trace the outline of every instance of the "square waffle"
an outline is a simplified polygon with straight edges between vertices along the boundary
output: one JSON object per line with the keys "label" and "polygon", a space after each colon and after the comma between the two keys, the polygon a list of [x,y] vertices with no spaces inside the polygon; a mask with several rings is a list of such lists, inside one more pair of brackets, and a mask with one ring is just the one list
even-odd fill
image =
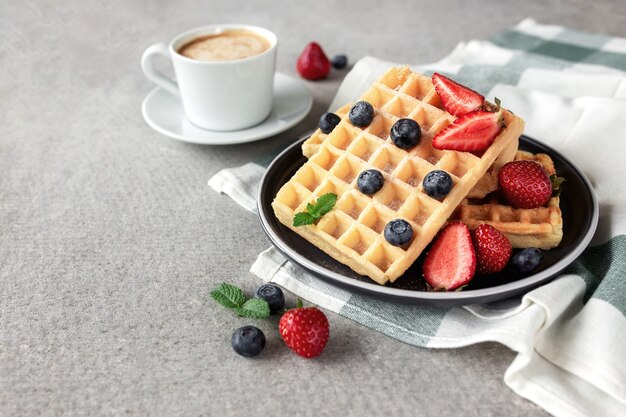
{"label": "square waffle", "polygon": [[[367,127],[360,128],[351,124],[346,113],[330,134],[326,135],[308,160],[278,192],[272,204],[276,216],[282,223],[343,264],[383,285],[389,281],[393,282],[407,270],[432,240],[456,208],[503,152],[513,146],[523,131],[524,121],[507,110],[502,110],[506,126],[487,150],[479,157],[471,153],[433,149],[431,142],[434,136],[456,119],[444,110],[430,78],[413,72],[407,67],[398,68],[392,67],[359,98],[368,102],[375,108],[375,117]],[[420,143],[409,151],[396,147],[390,139],[390,129],[399,118],[412,118],[421,125],[422,135]],[[335,193],[338,197],[335,207],[315,224],[297,227],[292,226],[294,215],[326,193]],[[424,193],[421,183],[424,176],[433,169],[442,169],[450,174],[454,184],[449,194],[441,202]],[[387,222],[398,218],[406,219],[413,228],[413,238],[407,246],[397,247],[387,242],[382,233]],[[356,186],[357,175],[368,168],[382,171],[385,181],[383,188],[372,196],[361,193]]]}
{"label": "square waffle", "polygon": [[[563,223],[561,211],[559,207],[559,197],[551,197],[546,206],[530,209],[517,209],[500,202],[496,196],[492,194],[485,199],[480,200],[466,199],[459,206],[453,215],[453,219],[462,221],[471,229],[475,229],[479,224],[486,223],[491,225],[507,236],[514,248],[522,248],[535,247],[546,250],[554,248],[560,244],[563,234]],[[531,160],[540,163],[549,175],[556,174],[553,162],[547,154],[534,154],[518,150],[514,160]]]}
{"label": "square waffle", "polygon": [[[488,171],[471,190],[467,197],[470,198],[482,198],[486,196],[497,189],[498,185],[497,175],[500,169],[504,164],[513,160],[517,152],[519,144],[519,138],[511,143],[498,157],[492,166]],[[318,151],[321,144],[328,135],[323,133],[318,127],[313,133],[302,145],[302,152],[305,157],[309,158],[314,155]],[[336,115],[342,118],[348,113],[352,105],[351,102],[334,111]]]}

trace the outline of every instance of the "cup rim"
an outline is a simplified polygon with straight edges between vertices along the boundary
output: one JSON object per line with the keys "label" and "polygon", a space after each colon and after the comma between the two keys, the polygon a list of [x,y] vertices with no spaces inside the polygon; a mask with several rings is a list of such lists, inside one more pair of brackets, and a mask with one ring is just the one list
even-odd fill
{"label": "cup rim", "polygon": [[[171,55],[183,61],[200,65],[230,65],[260,59],[266,55],[270,54],[277,48],[278,40],[276,34],[268,29],[258,26],[243,24],[215,24],[213,25],[207,25],[188,30],[174,37],[170,42],[168,46]],[[203,61],[189,58],[179,53],[175,45],[183,39],[188,37],[190,41],[195,37],[216,33],[220,29],[231,30],[236,29],[252,31],[267,39],[270,43],[270,47],[266,50],[259,54],[235,60],[215,61]]]}

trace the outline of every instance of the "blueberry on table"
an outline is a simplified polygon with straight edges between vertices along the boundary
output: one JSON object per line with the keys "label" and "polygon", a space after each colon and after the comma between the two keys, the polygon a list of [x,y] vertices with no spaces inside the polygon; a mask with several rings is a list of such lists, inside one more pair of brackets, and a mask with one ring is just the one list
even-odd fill
{"label": "blueberry on table", "polygon": [[322,115],[319,120],[318,126],[324,134],[330,134],[335,127],[340,121],[339,116],[331,112],[327,112]]}
{"label": "blueberry on table", "polygon": [[396,219],[389,222],[385,227],[384,232],[384,236],[387,241],[391,244],[397,246],[402,246],[408,243],[412,239],[413,235],[413,231],[411,226],[406,220],[400,219]]}
{"label": "blueberry on table", "polygon": [[420,142],[421,136],[421,126],[413,119],[404,118],[399,120],[392,126],[390,134],[392,140],[397,147],[403,149],[409,149],[414,147]]}
{"label": "blueberry on table", "polygon": [[264,349],[266,340],[262,331],[254,326],[248,325],[235,330],[231,339],[231,345],[235,352],[242,356],[249,357],[253,357],[259,354]]}
{"label": "blueberry on table", "polygon": [[360,173],[357,179],[357,186],[359,190],[363,193],[367,195],[371,195],[379,191],[383,186],[384,182],[384,178],[381,172],[377,170],[373,169],[369,169],[364,171]]}
{"label": "blueberry on table", "polygon": [[348,62],[348,57],[344,54],[340,54],[334,56],[331,61],[332,65],[335,69],[342,69],[346,67]]}
{"label": "blueberry on table", "polygon": [[433,170],[426,175],[423,180],[423,188],[425,193],[431,197],[438,199],[445,197],[450,191],[453,185],[451,177],[446,171],[440,170]]}
{"label": "blueberry on table", "polygon": [[359,127],[363,127],[369,125],[373,119],[374,115],[374,110],[373,106],[369,103],[365,101],[359,101],[353,105],[349,112],[349,119],[352,124]]}
{"label": "blueberry on table", "polygon": [[511,260],[513,267],[519,272],[524,274],[529,273],[536,269],[543,261],[543,255],[541,251],[537,248],[526,248],[514,255]]}
{"label": "blueberry on table", "polygon": [[272,284],[264,284],[257,289],[255,293],[256,298],[264,299],[269,304],[270,312],[275,313],[283,309],[285,301],[283,292],[280,287]]}

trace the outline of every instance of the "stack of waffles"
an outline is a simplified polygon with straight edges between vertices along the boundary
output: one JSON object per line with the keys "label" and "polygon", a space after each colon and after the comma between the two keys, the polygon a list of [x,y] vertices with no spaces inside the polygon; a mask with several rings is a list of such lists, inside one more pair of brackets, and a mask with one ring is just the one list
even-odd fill
{"label": "stack of waffles", "polygon": [[[318,129],[301,147],[308,160],[278,192],[272,204],[276,217],[284,224],[335,259],[382,285],[399,277],[410,267],[448,221],[458,218],[473,228],[480,223],[491,223],[508,236],[515,247],[541,241],[547,243],[543,247],[556,243],[561,225],[557,199],[553,198],[546,209],[515,210],[492,199],[491,194],[497,187],[497,172],[501,166],[515,158],[538,159],[544,166],[552,164],[545,156],[518,153],[518,140],[524,129],[524,121],[503,108],[504,127],[489,147],[480,156],[467,152],[433,149],[432,138],[454,121],[455,117],[445,111],[430,78],[413,72],[407,67],[392,67],[362,95],[360,101],[370,102],[376,114],[368,126],[361,128],[351,124],[348,115],[351,105],[347,104],[335,112],[342,120],[328,135]],[[390,128],[401,118],[411,118],[420,124],[422,134],[420,143],[409,151],[396,147],[390,137]],[[326,193],[338,195],[335,207],[315,224],[297,227],[293,225],[293,217]],[[453,182],[452,190],[442,200],[432,198],[423,191],[422,180],[427,173],[437,169],[449,172]],[[411,225],[414,234],[409,244],[400,247],[390,244],[384,237],[384,226],[393,219],[403,219]],[[372,196],[361,193],[356,184],[358,174],[367,169],[376,169],[384,175],[384,187]]]}

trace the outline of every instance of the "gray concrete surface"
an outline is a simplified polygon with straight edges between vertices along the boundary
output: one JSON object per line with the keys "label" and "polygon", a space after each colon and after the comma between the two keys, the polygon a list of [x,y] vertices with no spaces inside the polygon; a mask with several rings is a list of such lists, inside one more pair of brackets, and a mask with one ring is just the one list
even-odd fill
{"label": "gray concrete surface", "polygon": [[291,354],[279,339],[276,320],[257,322],[269,339],[264,355],[252,361],[235,355],[228,344],[233,329],[247,323],[210,302],[206,294],[222,280],[236,282],[251,293],[260,282],[247,271],[259,251],[270,245],[253,215],[208,188],[205,181],[222,168],[242,164],[271,149],[281,148],[312,127],[338,87],[342,73],[336,72],[327,80],[308,84],[315,97],[314,109],[305,121],[288,132],[262,142],[228,147],[201,147],[173,141],[154,132],[141,120],[140,103],[152,86],[140,72],[139,59],[144,48],[194,26],[221,22],[246,22],[274,29],[281,41],[277,69],[293,76],[295,59],[306,42],[317,39],[329,53],[346,52],[353,61],[366,54],[399,61],[422,63],[438,59],[462,40],[486,38],[526,17],[624,37],[625,24],[623,1],[515,1],[451,2],[372,1],[348,2],[239,1],[219,2],[192,0],[138,2],[129,0],[44,2],[0,0],[0,395],[0,416],[65,415],[301,415],[544,416],[544,411],[514,394],[501,379],[514,354],[500,345],[486,344],[455,350],[436,351],[410,347],[329,313],[332,337],[322,358],[307,361]]}

